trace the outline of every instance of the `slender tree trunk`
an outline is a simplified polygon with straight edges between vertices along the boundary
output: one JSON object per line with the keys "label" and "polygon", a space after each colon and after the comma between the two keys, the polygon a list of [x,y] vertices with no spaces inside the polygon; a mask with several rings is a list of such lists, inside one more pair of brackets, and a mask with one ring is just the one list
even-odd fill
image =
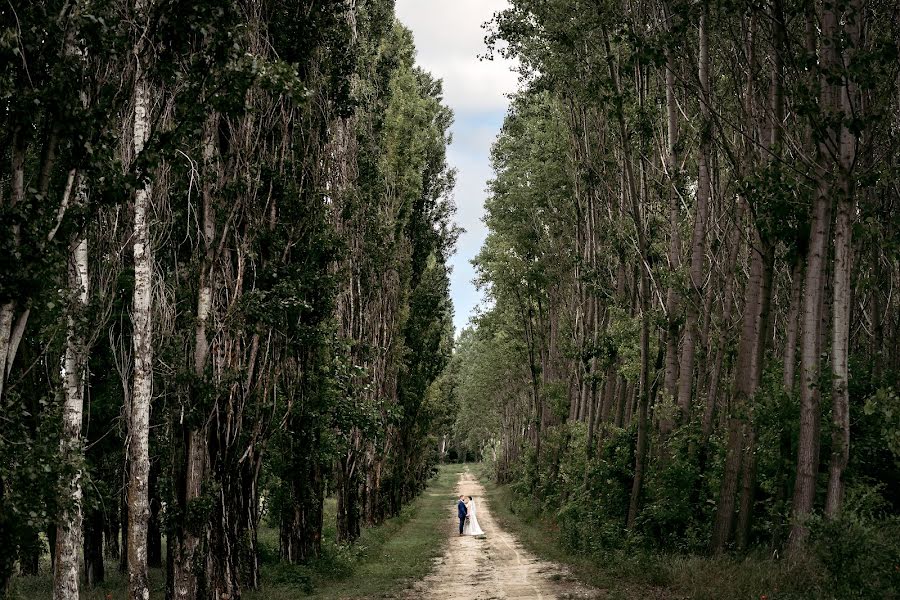
{"label": "slender tree trunk", "polygon": [[[204,126],[203,144],[202,223],[203,257],[200,268],[200,279],[197,300],[193,362],[192,368],[195,381],[190,392],[195,402],[199,401],[207,367],[210,351],[208,330],[212,307],[216,228],[213,192],[216,175],[215,163],[218,116],[211,115]],[[173,563],[174,600],[192,600],[198,594],[198,583],[195,565],[203,527],[183,520],[179,528],[179,541]],[[194,501],[201,496],[207,460],[205,427],[189,427],[185,433],[185,460],[183,474],[183,488],[182,511],[186,515]]]}
{"label": "slender tree trunk", "polygon": [[282,509],[280,521],[280,548],[282,558],[293,564],[301,563],[318,556],[321,550],[321,536],[323,521],[324,482],[320,465],[311,460],[312,464],[298,465],[299,474],[291,481],[291,501]]}
{"label": "slender tree trunk", "polygon": [[801,296],[803,288],[804,262],[802,258],[798,256],[792,270],[792,279],[790,305],[785,326],[787,328],[786,333],[783,357],[783,388],[788,394],[793,394],[796,375],[796,354],[799,329],[799,320],[800,308],[802,300]]}
{"label": "slender tree trunk", "polygon": [[[79,551],[82,545],[82,474],[81,463],[84,447],[82,432],[84,405],[84,380],[87,362],[87,354],[83,330],[85,326],[84,317],[88,302],[88,252],[86,232],[72,241],[69,268],[69,290],[74,298],[74,312],[68,315],[67,341],[64,364],[65,400],[63,411],[63,429],[61,454],[64,462],[73,466],[73,476],[65,492],[66,500],[57,528],[54,577],[54,600],[76,600],[79,596]],[[83,190],[79,194],[83,205]]]}
{"label": "slender tree trunk", "polygon": [[705,257],[707,224],[711,191],[711,177],[710,173],[712,144],[712,125],[710,117],[709,71],[710,67],[706,9],[704,4],[704,13],[700,16],[699,31],[699,78],[701,94],[701,139],[700,143],[698,183],[691,248],[690,275],[690,296],[685,306],[685,326],[680,363],[680,375],[677,400],[683,423],[689,419],[692,398],[699,311],[703,298],[704,263]]}
{"label": "slender tree trunk", "polygon": [[104,546],[103,542],[104,532],[104,518],[103,511],[97,507],[87,513],[84,526],[84,563],[85,581],[88,588],[94,588],[105,580]]}
{"label": "slender tree trunk", "polygon": [[[677,152],[678,136],[678,109],[675,94],[675,61],[672,51],[668,50],[666,54],[667,61],[665,75],[667,119],[667,153],[665,163],[668,172],[669,188],[669,216],[671,229],[669,247],[669,270],[673,273],[678,273],[681,268],[681,237],[680,233],[681,179],[679,169]],[[675,284],[668,286],[666,302],[667,320],[664,388],[667,398],[676,400],[679,363],[678,350],[679,346],[681,299]],[[662,419],[660,423],[660,432],[664,435],[670,433],[674,425],[670,419]],[[666,9],[667,29],[671,35],[673,15]]]}
{"label": "slender tree trunk", "polygon": [[[831,139],[820,141],[818,152],[818,185],[813,204],[804,288],[804,298],[802,318],[800,410],[800,420],[797,467],[792,508],[792,526],[788,548],[793,555],[799,553],[805,546],[809,531],[806,522],[813,509],[819,465],[820,392],[820,365],[822,348],[824,291],[826,287],[827,250],[831,221],[832,204],[829,180],[834,170],[828,158],[836,146]],[[824,70],[838,67],[837,33],[838,19],[833,4],[823,3],[819,21],[820,35],[823,41],[820,61]],[[832,110],[837,106],[836,86],[824,72],[820,77],[820,104],[824,112]]]}
{"label": "slender tree trunk", "polygon": [[17,304],[15,300],[10,300],[0,305],[0,398],[2,398],[6,382],[12,362],[11,357],[11,337],[16,306]]}
{"label": "slender tree trunk", "polygon": [[161,498],[159,486],[159,465],[157,461],[152,461],[150,468],[149,488],[150,508],[150,516],[148,526],[148,566],[151,568],[162,568],[162,547]]}
{"label": "slender tree trunk", "polygon": [[[337,470],[337,538],[339,542],[352,542],[358,539],[360,535],[359,487],[355,456],[357,451],[352,448],[348,452],[348,456],[343,457],[339,462]],[[355,439],[358,434],[353,434],[354,441],[351,442],[351,446],[355,445]]]}
{"label": "slender tree trunk", "polygon": [[829,478],[825,509],[826,515],[833,517],[839,512],[843,493],[843,474],[849,459],[850,426],[849,411],[849,381],[848,362],[851,292],[852,214],[855,210],[855,203],[849,197],[841,197],[838,202],[835,230],[835,268],[833,290],[833,333],[831,357],[832,377],[832,451],[829,470]]}
{"label": "slender tree trunk", "polygon": [[750,275],[745,294],[745,301],[737,360],[734,402],[728,417],[728,438],[725,467],[722,480],[711,542],[712,551],[718,554],[724,551],[731,535],[735,506],[735,500],[742,463],[743,452],[745,447],[744,440],[748,433],[748,403],[756,389],[758,344],[761,338],[760,330],[763,326],[766,285],[766,252],[761,246],[762,242],[754,232],[754,242],[751,246],[751,260]]}
{"label": "slender tree trunk", "polygon": [[756,432],[753,424],[749,422],[746,426],[746,441],[743,453],[740,500],[738,512],[738,519],[735,532],[735,544],[738,551],[743,551],[747,548],[750,538],[750,526],[755,494],[756,476],[756,467],[757,463],[755,446],[756,440]]}
{"label": "slender tree trunk", "polygon": [[627,523],[628,530],[633,528],[640,509],[640,499],[646,462],[648,439],[648,420],[650,376],[649,342],[650,332],[649,297],[650,290],[649,277],[646,270],[642,268],[640,281],[641,291],[641,331],[640,336],[641,370],[637,420],[638,418],[638,434],[635,452],[635,472],[630,496]]}
{"label": "slender tree trunk", "polygon": [[[0,306],[0,399],[2,399],[6,383],[9,377],[16,353],[17,343],[15,333],[15,315],[18,305],[16,298],[10,298]],[[24,200],[25,188],[24,167],[27,147],[22,129],[18,126],[12,135],[10,172],[11,172],[9,207],[14,207]],[[20,230],[19,224],[10,226],[9,234],[13,241],[13,247],[19,246]],[[2,195],[0,195],[0,202],[2,202]]]}
{"label": "slender tree trunk", "polygon": [[[152,285],[153,253],[150,243],[150,219],[151,185],[146,181],[139,185],[134,198],[134,237],[133,246],[135,281],[132,311],[134,358],[133,384],[129,414],[129,436],[128,455],[129,469],[128,492],[128,586],[130,600],[150,600],[147,558],[147,528],[149,516],[148,482],[149,478],[149,426],[152,389],[153,353],[152,338]],[[134,91],[134,121],[133,136],[134,156],[139,156],[148,137],[150,120],[149,111],[149,90],[140,50],[136,54],[138,62]],[[136,0],[135,16],[142,24],[147,16],[147,0]]]}
{"label": "slender tree trunk", "polygon": [[741,235],[742,223],[744,213],[742,204],[738,212],[736,222],[732,227],[728,235],[728,241],[729,247],[724,276],[725,284],[723,292],[724,302],[722,314],[722,331],[716,347],[716,352],[714,357],[704,412],[701,423],[701,455],[705,455],[715,420],[717,406],[720,404],[720,389],[723,363],[728,342],[726,336],[732,321],[735,278],[735,268],[743,243]]}
{"label": "slender tree trunk", "polygon": [[120,538],[118,545],[120,549],[119,555],[118,566],[119,573],[128,573],[128,534],[129,516],[128,501],[127,460],[126,462],[126,478],[125,487],[119,498],[119,507],[121,519],[121,526],[119,530]]}
{"label": "slender tree trunk", "polygon": [[[852,293],[851,285],[853,241],[852,236],[856,205],[853,171],[857,153],[857,141],[848,128],[848,121],[853,118],[853,104],[859,104],[854,83],[845,78],[841,91],[841,107],[844,120],[841,127],[839,176],[837,188],[837,212],[835,222],[834,249],[834,274],[832,304],[833,318],[831,359],[832,381],[832,451],[830,462],[828,486],[825,509],[826,515],[833,517],[839,513],[842,501],[844,484],[843,476],[849,460],[850,433],[848,356],[849,352]],[[858,45],[864,16],[859,0],[852,0],[849,5],[851,14],[842,20],[853,49]],[[844,64],[850,62],[845,53]]]}
{"label": "slender tree trunk", "polygon": [[793,499],[793,522],[790,543],[792,551],[799,550],[805,543],[808,532],[806,521],[813,507],[818,469],[818,453],[820,418],[819,368],[820,358],[820,335],[822,300],[825,284],[825,268],[826,242],[830,225],[830,199],[822,188],[814,201],[804,288],[802,315],[800,410],[797,468]]}
{"label": "slender tree trunk", "polygon": [[[749,543],[751,522],[756,489],[756,476],[757,458],[755,445],[756,441],[756,426],[752,419],[752,409],[750,409],[747,426],[746,444],[742,464],[742,480],[738,519],[736,530],[736,546],[738,550],[744,551]],[[752,379],[747,397],[752,400],[761,381],[763,357],[767,346],[772,287],[774,252],[771,245],[763,242],[762,286],[760,290],[760,303],[757,327],[758,338],[755,347],[755,357],[752,369]]]}
{"label": "slender tree trunk", "polygon": [[[84,330],[87,323],[86,313],[89,292],[87,231],[83,230],[71,239],[68,269],[68,288],[73,301],[67,315],[67,338],[63,372],[65,400],[63,410],[63,427],[61,443],[61,459],[72,468],[72,478],[64,492],[65,500],[57,528],[54,568],[54,600],[76,600],[79,596],[79,553],[83,544],[82,520],[83,516],[82,464],[84,457],[84,441],[82,431],[84,408],[85,377],[87,372],[87,351]],[[47,195],[56,152],[58,125],[54,126],[46,147],[42,170],[38,185],[40,194]],[[85,206],[85,189],[83,179],[70,173],[67,188],[63,198],[63,209],[73,186],[77,189],[75,205]],[[70,33],[66,34],[65,55],[69,57],[75,54]],[[10,339],[8,353],[13,357],[17,343],[14,332]],[[49,240],[55,235],[56,229],[52,229]]]}

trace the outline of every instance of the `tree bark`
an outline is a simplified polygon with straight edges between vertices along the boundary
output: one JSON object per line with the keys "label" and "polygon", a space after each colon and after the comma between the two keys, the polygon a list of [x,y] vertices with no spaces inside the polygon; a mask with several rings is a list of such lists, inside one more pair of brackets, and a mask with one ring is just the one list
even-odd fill
{"label": "tree bark", "polygon": [[797,342],[799,330],[799,320],[800,308],[802,300],[801,296],[803,289],[804,261],[799,255],[792,270],[792,279],[790,303],[786,324],[786,332],[783,356],[783,388],[787,393],[793,394],[796,376],[796,360]]}
{"label": "tree bark", "polygon": [[[152,391],[153,350],[152,341],[152,290],[153,251],[150,245],[150,220],[151,184],[145,180],[136,191],[133,204],[134,228],[133,254],[135,277],[132,316],[134,366],[128,430],[129,434],[128,457],[129,468],[128,491],[128,542],[127,547],[129,596],[131,600],[149,600],[150,595],[148,575],[147,548],[147,531],[149,516],[149,427]],[[135,77],[133,143],[135,157],[139,156],[148,137],[150,124],[149,113],[149,89],[141,54],[143,42],[139,42],[135,52],[138,64]],[[147,0],[135,0],[135,16],[142,23],[147,17]]]}
{"label": "tree bark", "polygon": [[[0,400],[2,398],[15,356],[15,341],[14,331],[15,315],[18,304],[16,298],[10,298],[0,305]],[[13,133],[11,147],[11,163],[10,167],[11,177],[10,187],[11,191],[9,202],[10,207],[14,207],[23,201],[25,192],[24,181],[24,171],[26,151],[27,147],[22,129],[18,127]],[[20,227],[17,223],[10,227],[9,235],[13,240],[13,246],[18,248],[20,236]]]}
{"label": "tree bark", "polygon": [[[819,143],[818,154],[817,192],[813,202],[804,291],[802,320],[801,358],[800,415],[797,468],[793,498],[792,525],[788,551],[797,555],[805,547],[809,532],[807,520],[813,509],[819,464],[820,394],[820,368],[822,341],[824,293],[826,281],[827,243],[831,225],[832,199],[829,179],[834,171],[827,157],[834,148],[833,140],[824,139]],[[836,86],[823,71],[838,66],[836,39],[838,21],[834,5],[823,2],[819,21],[822,41],[821,62],[823,72],[820,76],[820,104],[823,111],[833,110],[836,105]]]}
{"label": "tree bark", "polygon": [[[670,272],[677,274],[681,268],[682,257],[680,228],[681,184],[677,154],[678,134],[678,109],[675,94],[675,59],[671,50],[667,50],[665,80],[667,119],[667,151],[665,162],[669,183],[669,202],[670,238],[668,251]],[[677,385],[679,369],[679,360],[678,351],[679,345],[681,300],[676,284],[672,283],[668,288],[666,302],[667,321],[666,340],[666,352],[664,378],[664,388],[666,397],[674,401],[677,396]],[[670,419],[662,419],[660,423],[660,433],[664,435],[670,433],[674,425]],[[671,34],[673,16],[666,5],[667,30]]]}
{"label": "tree bark", "polygon": [[149,491],[150,513],[148,525],[148,566],[151,568],[162,568],[162,532],[161,513],[162,505],[159,484],[159,466],[158,461],[152,461],[150,466],[149,481]]}
{"label": "tree bark", "polygon": [[[88,251],[86,234],[82,233],[72,241],[69,265],[69,290],[73,297],[73,306],[67,318],[67,340],[64,363],[65,399],[63,410],[63,431],[61,445],[62,461],[72,469],[72,478],[65,491],[65,502],[57,528],[54,576],[54,600],[76,600],[79,596],[79,551],[82,545],[82,470],[81,463],[84,447],[82,428],[84,408],[84,383],[87,361],[87,354],[83,330],[85,326],[84,317],[88,302]],[[83,205],[83,189],[78,194]]]}
{"label": "tree bark", "polygon": [[851,291],[852,231],[852,215],[855,210],[855,203],[852,199],[852,190],[838,200],[834,239],[835,253],[835,266],[833,290],[833,323],[831,359],[832,381],[832,449],[829,471],[829,478],[825,509],[826,515],[833,518],[839,512],[843,494],[843,474],[849,459],[850,428],[849,409],[849,381],[848,362]]}
{"label": "tree bark", "polygon": [[[337,538],[339,542],[352,542],[358,539],[360,535],[360,516],[358,475],[355,462],[356,449],[351,449],[346,456],[340,460],[337,470]],[[354,441],[350,443],[355,444],[355,439],[358,434],[353,434]]]}
{"label": "tree bark", "polygon": [[812,510],[818,470],[819,412],[820,395],[819,388],[820,336],[822,301],[825,283],[825,245],[830,225],[830,199],[825,194],[822,188],[814,201],[805,279],[802,313],[800,411],[797,468],[793,504],[793,523],[790,544],[795,551],[804,545],[808,532],[805,522]]}
{"label": "tree bark", "polygon": [[[215,164],[217,154],[216,143],[219,116],[211,115],[204,125],[203,138],[202,226],[203,256],[200,267],[199,285],[197,298],[192,371],[194,378],[190,391],[192,405],[199,404],[210,352],[208,329],[212,310],[216,233],[215,209],[213,193],[217,171]],[[185,451],[181,505],[183,516],[179,528],[173,567],[174,600],[191,600],[196,597],[198,590],[197,574],[195,570],[196,556],[203,527],[201,523],[190,522],[186,517],[190,514],[191,504],[201,496],[207,461],[205,426],[197,427],[191,423],[185,432]]]}
{"label": "tree bark", "polygon": [[720,402],[720,389],[723,364],[728,343],[726,336],[732,322],[733,314],[735,275],[735,268],[743,243],[741,233],[744,211],[742,203],[737,213],[736,223],[731,227],[728,236],[728,242],[729,246],[724,275],[725,283],[723,292],[724,304],[721,318],[722,322],[720,337],[716,346],[716,352],[714,357],[704,412],[701,423],[701,456],[705,455],[715,421],[716,410]]}
{"label": "tree bark", "polygon": [[710,546],[716,555],[724,552],[732,532],[736,496],[745,447],[744,440],[749,434],[748,404],[757,388],[761,371],[759,361],[761,343],[768,302],[766,297],[770,288],[766,282],[771,276],[766,272],[770,267],[768,262],[771,251],[751,225],[752,233],[750,278],[747,284],[740,339],[738,349],[734,400],[728,420],[728,441],[725,466]]}
{"label": "tree bark", "polygon": [[84,529],[84,563],[85,581],[88,588],[94,588],[105,580],[104,547],[103,543],[104,529],[104,518],[103,511],[98,508],[93,508],[86,514]]}
{"label": "tree bark", "polygon": [[710,67],[706,9],[704,4],[704,11],[700,18],[699,27],[699,71],[701,120],[698,183],[691,247],[689,298],[685,305],[685,324],[680,363],[680,375],[677,401],[683,422],[687,422],[690,417],[698,327],[699,310],[703,300],[702,286],[703,288],[707,224],[711,191],[711,181],[710,170],[712,146],[712,127],[711,118],[709,72]]}
{"label": "tree bark", "polygon": [[[840,138],[839,173],[837,185],[837,209],[834,240],[834,276],[832,301],[833,319],[831,356],[832,384],[832,451],[829,470],[829,479],[825,510],[827,516],[834,517],[840,512],[844,488],[843,475],[849,460],[850,433],[848,356],[849,352],[852,295],[851,282],[853,241],[852,236],[856,210],[855,191],[853,173],[857,155],[857,139],[848,127],[848,123],[854,116],[854,104],[859,104],[855,85],[846,74],[841,91],[842,124]],[[850,16],[841,20],[853,49],[858,46],[864,16],[860,0],[852,0],[849,5]],[[843,64],[851,62],[845,50]]]}

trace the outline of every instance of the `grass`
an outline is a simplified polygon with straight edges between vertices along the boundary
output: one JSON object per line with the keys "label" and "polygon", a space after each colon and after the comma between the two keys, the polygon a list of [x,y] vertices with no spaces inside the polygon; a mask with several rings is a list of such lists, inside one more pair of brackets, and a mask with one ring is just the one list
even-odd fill
{"label": "grass", "polygon": [[486,473],[480,477],[491,506],[491,511],[498,525],[516,536],[529,551],[541,558],[567,566],[574,576],[588,585],[607,591],[609,599],[621,599],[770,600],[811,600],[815,598],[833,598],[813,565],[801,562],[781,561],[758,555],[739,559],[729,557],[715,558],[704,556],[652,553],[647,551],[613,552],[595,555],[571,552],[562,544],[558,528],[550,515],[538,515],[516,511],[512,491],[506,486],[497,486]]}
{"label": "grass", "polygon": [[[455,504],[454,490],[460,473],[464,467],[460,465],[445,465],[440,467],[437,476],[422,495],[402,511],[400,515],[378,527],[364,530],[359,542],[351,547],[338,545],[331,542],[323,544],[323,556],[307,565],[295,566],[279,563],[264,564],[262,575],[263,587],[257,591],[249,591],[243,595],[248,600],[294,600],[299,595],[320,600],[394,598],[411,583],[423,577],[431,570],[434,558],[442,554],[447,538],[445,523]],[[327,539],[333,539],[332,531],[326,530]],[[261,544],[270,543],[261,534]]]}
{"label": "grass", "polygon": [[[454,490],[463,465],[443,465],[422,495],[405,508],[400,515],[377,527],[364,529],[360,540],[352,546],[335,544],[334,523],[335,504],[333,500],[326,502],[326,526],[323,536],[323,555],[306,565],[290,565],[278,561],[278,531],[264,527],[259,532],[262,568],[262,586],[260,590],[245,590],[242,597],[247,600],[294,600],[301,597],[321,600],[394,598],[411,583],[423,577],[431,570],[433,559],[442,554],[447,538],[446,522],[455,505]],[[48,557],[39,575],[13,578],[8,600],[36,600],[53,596]],[[82,589],[81,600],[125,600],[127,577],[117,571],[117,564],[107,561],[107,581],[92,590]],[[162,600],[165,596],[165,573],[163,569],[151,569],[151,600]]]}
{"label": "grass", "polygon": [[[40,600],[51,598],[53,594],[49,557],[44,557],[41,563],[41,573],[33,576],[12,577],[11,588],[8,596],[9,600]],[[82,579],[80,594],[80,600],[125,600],[127,596],[127,575],[120,572],[116,561],[106,561],[105,568],[106,581],[91,589],[87,589]],[[165,596],[165,574],[164,569],[150,569],[151,600],[162,600]]]}

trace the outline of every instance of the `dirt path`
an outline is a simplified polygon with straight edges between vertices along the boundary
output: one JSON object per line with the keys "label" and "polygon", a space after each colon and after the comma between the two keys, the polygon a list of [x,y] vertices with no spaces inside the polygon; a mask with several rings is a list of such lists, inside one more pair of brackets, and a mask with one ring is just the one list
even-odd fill
{"label": "dirt path", "polygon": [[433,573],[414,585],[408,597],[435,600],[489,600],[524,599],[546,600],[557,599],[598,599],[606,597],[602,592],[591,590],[574,581],[566,571],[558,565],[541,561],[525,550],[513,536],[498,527],[491,514],[490,506],[484,498],[484,487],[467,471],[460,475],[456,493],[474,496],[477,503],[479,524],[485,532],[484,538],[459,537],[454,497],[448,499],[447,535],[451,536],[446,554],[437,560]]}

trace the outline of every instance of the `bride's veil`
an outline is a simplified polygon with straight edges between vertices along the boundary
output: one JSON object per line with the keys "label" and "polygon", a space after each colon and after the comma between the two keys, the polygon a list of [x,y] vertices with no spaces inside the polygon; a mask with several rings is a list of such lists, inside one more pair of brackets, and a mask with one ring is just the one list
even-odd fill
{"label": "bride's veil", "polygon": [[474,498],[470,498],[469,507],[469,513],[471,517],[476,518],[476,514],[477,512],[475,503]]}

